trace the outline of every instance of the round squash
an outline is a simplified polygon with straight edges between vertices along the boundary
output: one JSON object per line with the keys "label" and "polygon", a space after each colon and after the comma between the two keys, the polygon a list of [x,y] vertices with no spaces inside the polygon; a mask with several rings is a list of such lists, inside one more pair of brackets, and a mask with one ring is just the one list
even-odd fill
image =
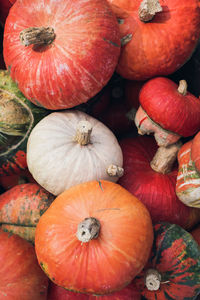
{"label": "round squash", "polygon": [[142,270],[149,256],[153,239],[153,230],[150,216],[148,211],[141,202],[118,184],[107,181],[91,181],[74,186],[58,196],[40,219],[36,227],[35,244],[36,253],[39,263],[44,271],[53,282],[66,289],[78,292],[94,294],[107,294],[123,288]]}
{"label": "round squash", "polygon": [[62,112],[55,112],[42,119],[32,131],[28,140],[27,151],[27,162],[29,170],[32,175],[37,182],[52,194],[57,195],[72,186],[86,181],[103,179],[116,182],[123,173],[122,165],[123,161],[122,152],[117,140],[113,133],[102,123],[94,118],[80,111],[64,111]]}
{"label": "round squash", "polygon": [[41,269],[38,264],[34,248],[30,243],[19,237],[19,236],[4,232],[0,228],[0,262],[1,266],[0,271],[0,276],[1,280],[0,285],[0,295],[1,300],[5,299],[8,300],[17,300],[21,299],[26,300],[46,300],[47,298],[48,278]]}
{"label": "round squash", "polygon": [[45,0],[23,0],[16,1],[10,11],[6,21],[4,33],[4,60],[13,80],[18,84],[19,88],[22,92],[30,101],[39,106],[54,110],[70,108],[86,102],[103,88],[107,83],[111,77],[116,67],[120,52],[120,40],[119,29],[116,18],[112,12],[106,0],[89,0],[85,1],[79,0],[59,0],[55,1]]}

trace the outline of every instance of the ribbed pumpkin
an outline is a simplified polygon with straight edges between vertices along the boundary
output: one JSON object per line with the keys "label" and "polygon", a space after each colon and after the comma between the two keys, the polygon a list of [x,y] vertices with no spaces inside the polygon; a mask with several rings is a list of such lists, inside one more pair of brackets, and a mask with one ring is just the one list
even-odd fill
{"label": "ribbed pumpkin", "polygon": [[54,199],[54,196],[49,193],[37,184],[29,183],[17,185],[9,190],[0,195],[0,223],[2,230],[17,234],[25,239],[34,243],[35,231],[36,226],[41,216],[46,210],[50,205]]}
{"label": "ribbed pumpkin", "polygon": [[48,278],[41,269],[38,264],[34,248],[30,243],[19,237],[19,236],[4,232],[0,228],[0,266],[1,264],[0,273],[1,282],[0,285],[0,295],[1,300],[5,299],[8,300],[17,300],[21,299],[26,300],[46,300],[47,298]]}
{"label": "ribbed pumpkin", "polygon": [[117,72],[125,78],[133,80],[143,80],[161,75],[167,75],[172,73],[183,65],[191,56],[198,42],[200,31],[200,8],[198,0],[139,0],[129,1],[131,0],[108,0],[119,21],[119,26],[122,40],[127,44],[123,46],[117,70]]}
{"label": "ribbed pumpkin", "polygon": [[[174,223],[188,229],[193,227],[200,219],[200,210],[196,208],[192,208],[185,205],[177,198],[175,188],[176,188],[177,168],[176,164],[165,174],[160,173],[160,170],[156,171],[156,168],[152,169],[155,165],[153,159],[158,148],[155,141],[152,137],[142,136],[134,138],[128,138],[121,141],[120,145],[122,149],[124,162],[124,175],[120,178],[119,183],[121,185],[143,202],[150,212],[153,222],[156,223],[160,221],[164,221]],[[161,156],[161,164],[164,160]]]}
{"label": "ribbed pumpkin", "polygon": [[133,283],[130,284],[121,290],[107,295],[101,296],[88,295],[80,293],[75,293],[62,288],[56,285],[52,282],[50,282],[48,293],[48,300],[99,300],[139,300],[141,299],[141,295]]}
{"label": "ribbed pumpkin", "polygon": [[24,97],[20,91],[17,86],[12,80],[7,71],[0,70],[0,137],[0,176],[15,174],[19,173],[27,167],[26,156],[26,152],[27,140],[29,135],[31,131],[38,121],[48,114],[47,110],[37,107]]}
{"label": "ribbed pumpkin", "polygon": [[190,234],[178,225],[167,223],[160,223],[155,225],[154,230],[154,242],[151,256],[147,264],[144,269],[134,281],[136,285],[141,291],[146,300],[164,300],[168,299],[173,300],[194,300],[200,292],[200,249],[191,234]]}
{"label": "ribbed pumpkin", "polygon": [[103,88],[107,83],[111,77],[116,67],[120,52],[120,42],[119,29],[116,18],[112,12],[106,0],[89,0],[85,1],[79,0],[72,1],[68,0],[59,0],[55,1],[45,0],[22,0],[16,2],[10,11],[6,21],[4,33],[4,60],[13,80],[18,84],[19,88],[26,97],[35,104],[53,110],[70,108],[86,102]]}
{"label": "ribbed pumpkin", "polygon": [[35,246],[38,261],[44,271],[53,282],[66,289],[78,292],[96,294],[96,295],[110,293],[123,288],[141,271],[148,259],[152,245],[153,233],[151,219],[147,210],[141,202],[118,184],[107,181],[90,181],[75,186],[67,190],[56,198],[48,209],[41,217],[36,227]]}

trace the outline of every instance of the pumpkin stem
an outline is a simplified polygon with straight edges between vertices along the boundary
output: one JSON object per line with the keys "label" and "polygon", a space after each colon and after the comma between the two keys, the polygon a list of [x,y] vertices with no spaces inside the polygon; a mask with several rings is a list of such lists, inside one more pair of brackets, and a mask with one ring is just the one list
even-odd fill
{"label": "pumpkin stem", "polygon": [[75,138],[73,139],[81,145],[86,145],[90,143],[90,138],[92,130],[92,126],[91,123],[85,120],[84,121],[80,121],[78,124]]}
{"label": "pumpkin stem", "polygon": [[111,177],[119,177],[123,176],[124,172],[124,169],[121,167],[117,166],[113,164],[111,164],[111,166],[110,164],[106,170],[107,174]]}
{"label": "pumpkin stem", "polygon": [[100,223],[96,218],[90,217],[89,218],[85,218],[80,224],[79,222],[78,229],[76,235],[79,241],[84,242],[89,242],[90,240],[98,238],[100,230]]}
{"label": "pumpkin stem", "polygon": [[146,273],[145,280],[145,284],[148,290],[153,291],[157,291],[159,289],[161,282],[161,276],[159,272],[157,270],[153,269],[149,269]]}
{"label": "pumpkin stem", "polygon": [[125,35],[125,36],[121,38],[121,46],[125,46],[126,44],[132,40],[132,34],[129,34]]}
{"label": "pumpkin stem", "polygon": [[152,20],[156,14],[157,13],[162,11],[162,8],[159,2],[159,0],[143,0],[140,5],[139,10],[139,17],[142,22],[148,22]]}
{"label": "pumpkin stem", "polygon": [[182,145],[182,144],[179,140],[178,142],[173,144],[166,147],[160,146],[162,147],[159,147],[150,164],[152,169],[157,172],[164,174],[166,174],[170,172],[175,161],[177,157],[178,152]]}
{"label": "pumpkin stem", "polygon": [[184,80],[180,80],[179,82],[178,91],[181,95],[185,96],[187,93],[187,82]]}
{"label": "pumpkin stem", "polygon": [[20,41],[24,46],[28,46],[32,44],[37,45],[47,45],[51,44],[54,40],[56,36],[53,28],[51,27],[29,27],[31,28],[27,28],[21,31],[19,36],[20,40]]}

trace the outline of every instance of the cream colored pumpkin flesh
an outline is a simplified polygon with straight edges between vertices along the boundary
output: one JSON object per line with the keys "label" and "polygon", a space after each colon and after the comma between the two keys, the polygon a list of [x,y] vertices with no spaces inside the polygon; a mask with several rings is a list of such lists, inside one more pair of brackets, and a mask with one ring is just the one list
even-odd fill
{"label": "cream colored pumpkin flesh", "polygon": [[55,112],[42,119],[33,129],[29,137],[27,147],[27,162],[29,170],[36,181],[48,191],[55,195],[58,195],[70,187],[80,183],[92,180],[107,180],[115,182],[118,180],[119,176],[123,174],[122,163],[123,165],[123,158],[121,149],[115,136],[103,123],[84,113],[79,111],[64,111],[60,112]]}

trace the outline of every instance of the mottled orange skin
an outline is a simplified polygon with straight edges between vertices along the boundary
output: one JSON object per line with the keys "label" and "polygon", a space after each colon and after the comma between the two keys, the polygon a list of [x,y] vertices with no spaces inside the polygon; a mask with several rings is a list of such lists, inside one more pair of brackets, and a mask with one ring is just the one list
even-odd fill
{"label": "mottled orange skin", "polygon": [[195,136],[192,143],[191,150],[191,158],[193,162],[194,160],[195,167],[198,172],[200,172],[200,132],[198,132]]}
{"label": "mottled orange skin", "polygon": [[[117,184],[106,181],[91,181],[73,187],[67,190],[58,196],[46,212],[42,215],[36,228],[35,243],[36,255],[41,266],[46,273],[53,282],[67,289],[78,292],[94,294],[107,294],[121,289],[129,283],[142,269],[149,256],[153,239],[152,223],[148,212],[144,205],[127,191]],[[83,243],[78,240],[76,236],[78,224],[87,217],[93,217],[99,220],[101,226],[98,238],[91,240],[87,243]]]}
{"label": "mottled orange skin", "polygon": [[159,0],[164,11],[156,14],[152,21],[145,23],[139,20],[138,11],[142,0],[108,0],[114,12],[118,18],[124,20],[119,26],[120,28],[121,38],[132,33],[132,39],[123,47],[117,68],[117,72],[125,78],[133,80],[145,80],[160,75],[167,75],[172,73],[183,65],[190,57],[198,42],[200,31],[200,6],[198,0]]}
{"label": "mottled orange skin", "polygon": [[[69,108],[86,102],[103,88],[107,83],[111,77],[117,65],[121,47],[119,29],[117,21],[106,0],[89,0],[85,1],[77,0],[73,1],[65,0],[50,1],[50,0],[21,0],[16,2],[10,10],[5,26],[4,35],[4,60],[12,78],[17,83],[19,88],[26,97],[35,104],[52,110]],[[56,37],[50,45],[42,46],[31,45],[26,47],[21,44],[19,37],[20,32],[26,28],[33,27],[53,27]],[[38,12],[33,14],[33,11]]]}
{"label": "mottled orange skin", "polygon": [[4,232],[0,228],[0,266],[1,264],[0,273],[0,295],[1,300],[37,300],[46,300],[47,294],[48,283],[48,279],[44,273],[39,266],[37,260],[35,253],[34,247],[29,243],[16,235],[14,235]]}

